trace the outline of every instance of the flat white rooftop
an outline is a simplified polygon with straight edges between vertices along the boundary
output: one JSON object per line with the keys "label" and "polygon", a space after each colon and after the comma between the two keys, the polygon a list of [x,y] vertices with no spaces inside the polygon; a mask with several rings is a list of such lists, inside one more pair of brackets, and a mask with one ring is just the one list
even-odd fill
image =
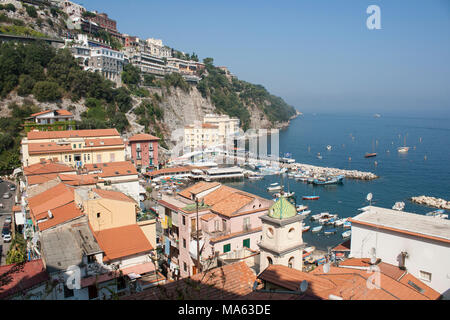
{"label": "flat white rooftop", "polygon": [[376,226],[395,229],[399,231],[408,232],[431,237],[435,237],[450,241],[450,220],[401,211],[372,206],[367,206],[360,209],[364,212],[352,218],[351,218],[355,223],[362,222],[360,223]]}

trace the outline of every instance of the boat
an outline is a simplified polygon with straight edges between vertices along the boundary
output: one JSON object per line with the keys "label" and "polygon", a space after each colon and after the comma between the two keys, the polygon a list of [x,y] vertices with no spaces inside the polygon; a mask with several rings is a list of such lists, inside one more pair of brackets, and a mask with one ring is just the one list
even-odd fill
{"label": "boat", "polygon": [[332,146],[331,145],[327,145],[326,149],[327,147],[327,150],[331,150],[332,148]]}
{"label": "boat", "polygon": [[304,249],[303,251],[302,258],[304,259],[308,257],[313,253],[310,252],[306,252]]}
{"label": "boat", "polygon": [[304,210],[306,211],[302,211],[298,213],[300,215],[304,217],[305,217],[311,213],[311,210]]}
{"label": "boat", "polygon": [[311,232],[316,233],[321,231],[323,227],[324,226],[318,226],[313,228],[312,228]]}
{"label": "boat", "polygon": [[326,220],[326,224],[329,225],[334,225],[335,221],[335,218],[329,218],[327,222]]}
{"label": "boat", "polygon": [[310,255],[306,257],[305,262],[306,263],[313,264],[315,261],[314,257],[313,257]]}
{"label": "boat", "polygon": [[282,196],[287,198],[292,197],[295,195],[295,192],[285,192],[281,193],[282,192],[274,194],[274,197],[278,198]]}
{"label": "boat", "polygon": [[344,176],[343,175],[340,175],[336,176],[330,176],[322,178],[315,179],[313,180],[313,184],[318,185],[338,184],[342,183],[344,178]]}
{"label": "boat", "polygon": [[315,195],[311,196],[303,196],[302,199],[305,200],[317,200],[321,197],[320,196],[316,196]]}
{"label": "boat", "polygon": [[279,191],[283,188],[277,183],[272,183],[268,188],[267,186],[267,191],[271,192],[278,191]]}
{"label": "boat", "polygon": [[305,252],[309,252],[312,253],[315,249],[315,247],[313,246],[311,246],[304,249]]}
{"label": "boat", "polygon": [[406,135],[404,141],[404,146],[402,147],[398,147],[397,150],[399,153],[407,153],[409,151],[409,147],[406,146]]}
{"label": "boat", "polygon": [[343,231],[342,236],[343,238],[347,238],[351,236],[351,230],[348,230],[344,232]]}
{"label": "boat", "polygon": [[336,229],[334,228],[330,228],[332,229],[328,229],[323,232],[325,233],[323,234],[328,235],[336,233]]}
{"label": "boat", "polygon": [[365,156],[365,158],[368,158],[377,156],[377,153],[366,153]]}
{"label": "boat", "polygon": [[318,160],[319,159],[322,159],[323,158],[320,154],[319,152],[317,155]]}
{"label": "boat", "polygon": [[308,206],[304,205],[297,205],[296,208],[297,212],[299,212],[304,211],[308,209]]}
{"label": "boat", "polygon": [[346,228],[351,228],[351,222],[347,221],[343,223],[343,227]]}
{"label": "boat", "polygon": [[376,118],[380,118],[381,116],[382,115],[375,113],[377,114],[374,114],[375,119]]}
{"label": "boat", "polygon": [[393,210],[402,211],[404,209],[405,205],[405,203],[403,202],[396,202],[392,208]]}
{"label": "boat", "polygon": [[249,180],[259,180],[264,178],[265,177],[261,174],[257,173],[250,175],[248,177]]}
{"label": "boat", "polygon": [[438,218],[444,219],[448,218],[448,215],[443,213],[446,212],[442,209],[438,209],[438,210],[433,211],[425,214],[428,216],[430,216]]}
{"label": "boat", "polygon": [[310,226],[303,226],[302,228],[302,232],[307,232],[310,228]]}
{"label": "boat", "polygon": [[329,218],[322,218],[318,220],[319,224],[327,224],[329,220]]}
{"label": "boat", "polygon": [[342,219],[337,220],[335,222],[335,226],[338,227],[343,226],[344,222],[346,222]]}

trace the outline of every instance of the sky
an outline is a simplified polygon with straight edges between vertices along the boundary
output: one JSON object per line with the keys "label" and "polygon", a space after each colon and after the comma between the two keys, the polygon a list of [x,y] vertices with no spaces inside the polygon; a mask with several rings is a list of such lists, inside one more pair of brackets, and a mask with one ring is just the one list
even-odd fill
{"label": "sky", "polygon": [[[271,93],[279,96],[302,112],[336,112],[374,113],[443,114],[450,116],[450,1],[446,0],[327,0],[285,0],[281,1],[251,0],[229,1],[166,0],[162,1],[136,0],[87,0],[78,2],[88,9],[106,13],[116,21],[120,32],[144,38],[150,37],[162,39],[164,44],[184,52],[195,52],[200,58],[213,57],[215,66],[226,66],[240,79],[264,86]],[[365,23],[370,15],[366,11],[369,5],[376,5],[380,7],[381,29],[369,30]]]}

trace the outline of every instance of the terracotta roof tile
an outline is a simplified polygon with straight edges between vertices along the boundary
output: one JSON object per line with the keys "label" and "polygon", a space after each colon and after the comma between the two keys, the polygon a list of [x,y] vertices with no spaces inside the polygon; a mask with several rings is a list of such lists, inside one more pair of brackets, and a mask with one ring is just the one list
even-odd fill
{"label": "terracotta roof tile", "polygon": [[424,291],[420,292],[431,300],[436,300],[441,298],[441,294],[430,287],[412,275],[408,273],[407,274],[403,276],[400,280],[400,282],[408,286],[408,287],[412,287],[414,290],[418,290],[410,283],[412,283],[419,287]]}
{"label": "terracotta roof tile", "polygon": [[31,131],[27,133],[28,140],[48,139],[67,138],[75,138],[79,137],[84,138],[95,137],[116,136],[120,136],[118,130],[114,128],[112,129],[99,129],[77,130],[55,131]]}
{"label": "terracotta roof tile", "polygon": [[31,115],[30,117],[34,117],[48,113],[53,112],[60,116],[73,116],[73,115],[70,111],[62,109],[57,109],[59,110],[47,110],[32,114]]}
{"label": "terracotta roof tile", "polygon": [[24,167],[23,171],[25,176],[39,175],[43,174],[58,173],[67,172],[71,172],[76,171],[72,168],[62,163],[59,163],[51,161],[44,161],[46,162],[38,163],[34,164],[27,167]]}
{"label": "terracotta roof tile", "polygon": [[129,141],[152,141],[159,140],[161,139],[157,137],[149,134],[137,134],[129,138]]}
{"label": "terracotta roof tile", "polygon": [[85,145],[84,149],[90,148],[93,147],[97,147],[116,146],[123,146],[124,142],[122,138],[107,138],[103,139],[97,138],[95,139],[84,139]]}
{"label": "terracotta roof tile", "polygon": [[94,174],[83,175],[71,174],[61,174],[57,176],[61,179],[63,183],[73,186],[92,185],[94,185],[98,183],[98,182],[102,182],[104,180],[99,179],[98,175]]}
{"label": "terracotta roof tile", "polygon": [[75,204],[75,202],[71,202],[64,205],[50,210],[52,211],[53,218],[47,220],[38,224],[39,230],[43,231],[76,218],[85,215]]}
{"label": "terracotta roof tile", "polygon": [[191,193],[195,195],[199,194],[200,193],[216,187],[220,185],[220,183],[216,182],[207,182],[201,181],[179,192],[179,196],[180,195],[186,198],[191,199],[192,197]]}
{"label": "terracotta roof tile", "polygon": [[99,245],[105,254],[104,260],[108,261],[129,256],[140,253],[146,253],[154,249],[140,228],[137,224],[133,224],[125,226],[98,231],[93,233]]}
{"label": "terracotta roof tile", "polygon": [[94,164],[90,164],[84,165],[88,172],[98,172],[98,176],[103,178],[119,176],[133,175],[137,175],[138,173],[134,165],[129,161],[119,161],[121,162],[100,163]]}
{"label": "terracotta roof tile", "polygon": [[55,174],[45,174],[29,176],[27,177],[27,181],[29,186],[33,185],[40,184],[53,180],[58,178],[58,174],[54,173]]}
{"label": "terracotta roof tile", "polygon": [[218,217],[218,215],[211,213],[207,214],[205,214],[200,217],[200,219],[205,220],[203,221],[208,221],[214,218]]}
{"label": "terracotta roof tile", "polygon": [[0,267],[0,277],[1,281],[0,294],[0,299],[6,299],[11,296],[22,291],[24,291],[49,280],[49,276],[46,271],[42,260],[38,259],[19,264],[4,265]]}
{"label": "terracotta roof tile", "polygon": [[44,142],[40,143],[29,143],[28,146],[28,152],[31,156],[32,154],[53,153],[58,153],[62,152],[71,151],[72,150],[71,146],[66,144],[64,145],[57,144],[56,142]]}
{"label": "terracotta roof tile", "polygon": [[254,272],[247,266],[245,262],[237,262],[235,263],[212,269],[192,276],[192,277],[179,280],[155,287],[150,288],[142,292],[134,294],[123,298],[127,300],[162,300],[173,299],[196,300],[225,300],[236,299],[244,297],[252,292],[253,283],[256,279]]}
{"label": "terracotta roof tile", "polygon": [[59,184],[35,196],[28,199],[28,205],[30,209],[30,212],[36,221],[43,217],[47,216],[47,211],[64,205],[70,202],[74,201],[74,193],[73,189],[67,186],[62,183]]}
{"label": "terracotta roof tile", "polygon": [[254,201],[255,198],[236,192],[221,200],[215,204],[211,207],[211,211],[227,216],[231,216],[237,211],[246,205]]}
{"label": "terracotta roof tile", "polygon": [[109,190],[95,189],[91,190],[96,193],[99,196],[103,198],[119,201],[122,201],[134,203],[136,204],[136,201],[128,196],[121,192]]}

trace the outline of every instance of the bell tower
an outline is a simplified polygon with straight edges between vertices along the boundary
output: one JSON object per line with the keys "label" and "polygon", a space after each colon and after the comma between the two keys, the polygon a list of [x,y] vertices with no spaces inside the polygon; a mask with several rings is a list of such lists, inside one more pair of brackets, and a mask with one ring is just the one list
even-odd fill
{"label": "bell tower", "polygon": [[267,214],[260,217],[262,221],[262,239],[259,245],[260,249],[260,271],[264,270],[271,264],[277,264],[287,266],[301,271],[303,266],[302,255],[304,246],[302,236],[302,223],[303,217],[297,213],[295,206],[289,202],[286,198],[282,196],[272,205]]}

